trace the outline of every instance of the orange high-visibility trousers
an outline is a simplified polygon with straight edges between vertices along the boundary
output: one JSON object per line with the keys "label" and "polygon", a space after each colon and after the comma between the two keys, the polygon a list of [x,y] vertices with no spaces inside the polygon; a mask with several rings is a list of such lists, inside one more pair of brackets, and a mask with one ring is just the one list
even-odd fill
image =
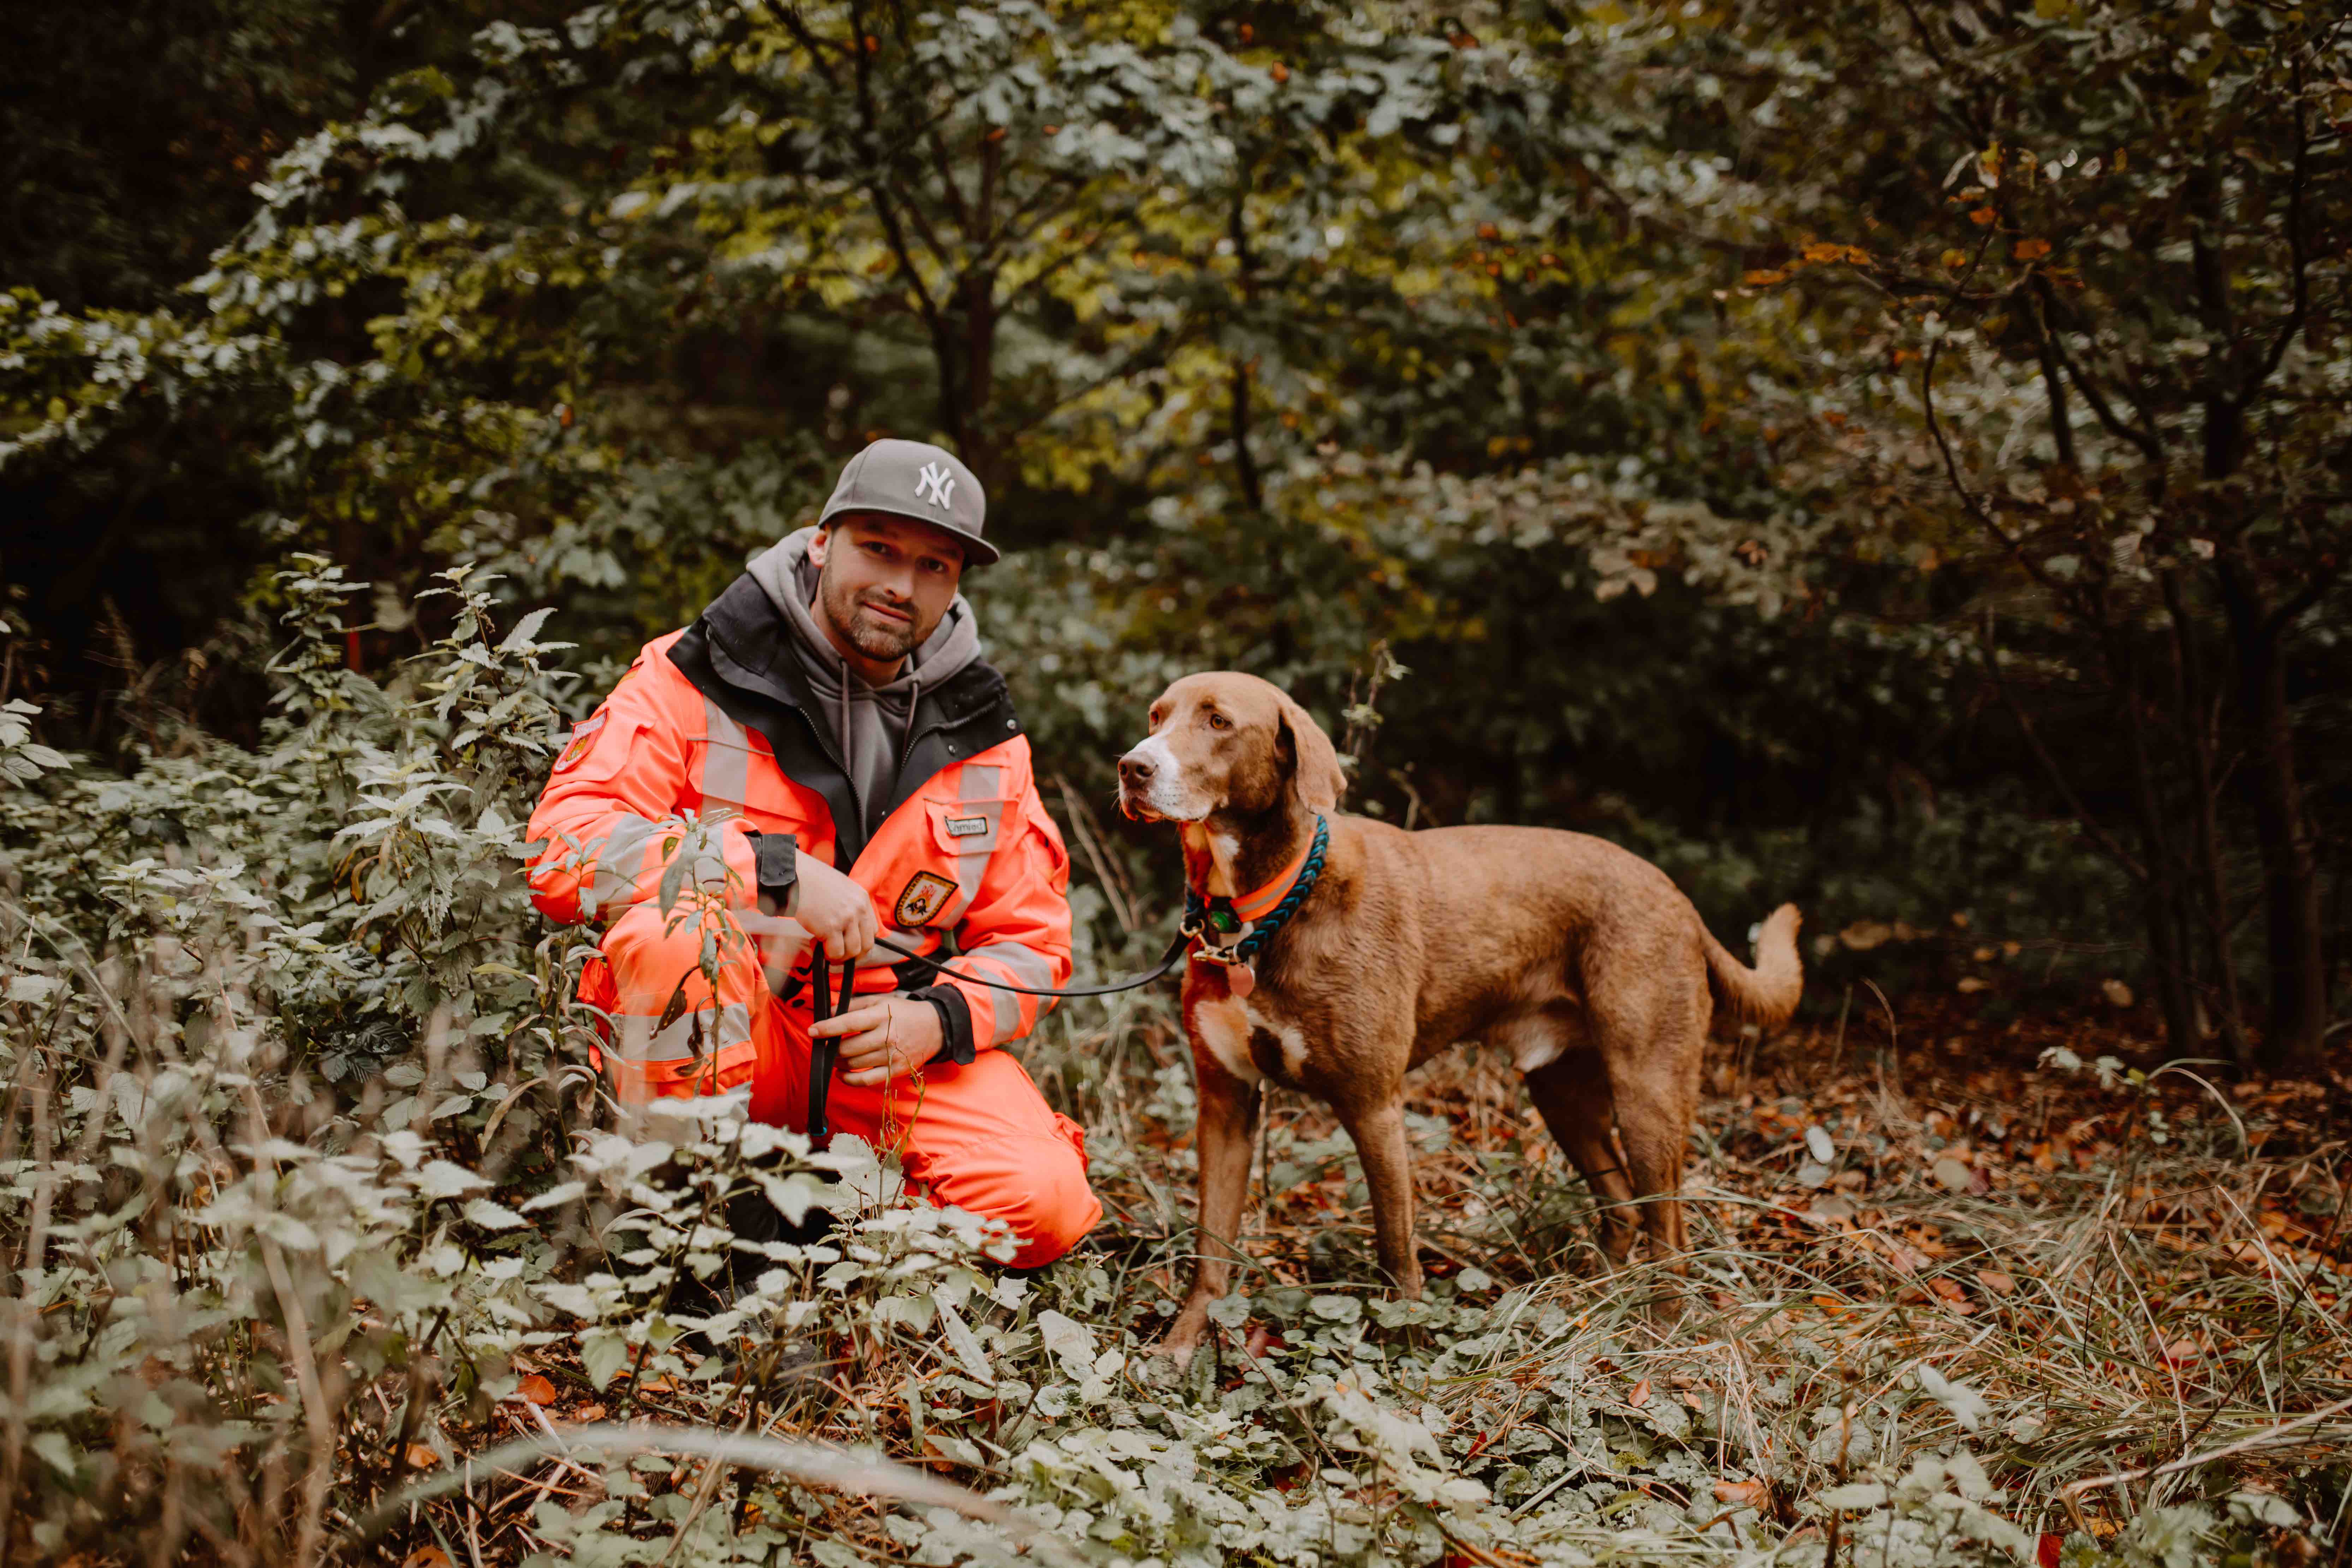
{"label": "orange high-visibility trousers", "polygon": [[[715,911],[699,916],[682,903],[668,915],[647,904],[630,909],[615,920],[600,944],[610,978],[587,977],[582,997],[609,1010],[621,1049],[602,1053],[622,1100],[637,1103],[662,1094],[718,1093],[748,1082],[753,1119],[802,1131],[806,1128],[812,1012],[806,991],[788,1005],[770,994],[756,947],[729,919]],[[887,1086],[853,1086],[835,1078],[826,1100],[829,1126],[898,1156],[909,1184],[937,1202],[1005,1221],[1021,1247],[1012,1262],[1031,1268],[1062,1257],[1101,1219],[1102,1208],[1087,1184],[1083,1128],[1049,1107],[1018,1060],[1003,1049],[989,1049],[966,1065],[938,1063]]]}

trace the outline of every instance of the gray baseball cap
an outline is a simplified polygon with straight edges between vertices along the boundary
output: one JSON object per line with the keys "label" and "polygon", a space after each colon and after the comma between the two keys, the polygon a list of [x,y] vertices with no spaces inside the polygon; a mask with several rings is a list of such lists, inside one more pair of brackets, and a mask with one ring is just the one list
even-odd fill
{"label": "gray baseball cap", "polygon": [[818,521],[821,527],[843,512],[881,511],[929,523],[957,536],[965,547],[967,565],[985,565],[999,560],[1002,553],[982,537],[987,504],[980,481],[960,459],[938,446],[897,438],[877,439],[847,463]]}

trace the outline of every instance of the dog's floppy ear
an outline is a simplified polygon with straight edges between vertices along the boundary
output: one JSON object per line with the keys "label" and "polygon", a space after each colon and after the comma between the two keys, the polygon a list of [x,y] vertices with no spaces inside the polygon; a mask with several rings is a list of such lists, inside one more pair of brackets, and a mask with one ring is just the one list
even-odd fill
{"label": "dog's floppy ear", "polygon": [[1306,710],[1286,694],[1280,700],[1280,730],[1289,742],[1294,761],[1293,784],[1301,801],[1312,810],[1325,813],[1333,812],[1348,784],[1331,741]]}

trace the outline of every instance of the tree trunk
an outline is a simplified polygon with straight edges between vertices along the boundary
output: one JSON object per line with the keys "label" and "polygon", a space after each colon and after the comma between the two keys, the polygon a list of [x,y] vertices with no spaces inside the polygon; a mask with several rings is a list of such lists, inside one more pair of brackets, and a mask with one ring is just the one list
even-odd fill
{"label": "tree trunk", "polygon": [[2217,1025],[2233,1062],[2242,1073],[2253,1071],[2257,1063],[2244,1026],[2243,1005],[2231,951],[2228,900],[2220,851],[2213,734],[2193,618],[2177,569],[2162,574],[2162,589],[2173,629],[2176,711],[2189,747],[2191,768],[2191,822],[2196,882],[2194,903],[2203,906],[2203,930],[2217,1001]]}
{"label": "tree trunk", "polygon": [[2264,873],[2264,902],[2270,989],[2269,1026],[2256,1059],[2263,1071],[2294,1077],[2316,1073],[2323,1065],[2327,1002],[2321,896],[2316,853],[2304,801],[2278,634],[2247,595],[2225,595],[2236,649],[2241,706],[2249,730],[2253,814]]}
{"label": "tree trunk", "polygon": [[2183,939],[2183,888],[2176,874],[2177,859],[2166,824],[2153,760],[2147,747],[2143,711],[2133,662],[2126,656],[2110,664],[2130,744],[2134,798],[2140,826],[2147,873],[2144,892],[2152,986],[2174,1055],[2183,1057],[2198,1056],[2203,1048],[2192,994],[2193,958]]}
{"label": "tree trunk", "polygon": [[934,355],[938,364],[940,425],[956,445],[958,453],[980,479],[984,490],[993,491],[1004,476],[987,417],[993,387],[993,355],[999,315],[994,268],[978,268],[961,275],[932,334]]}

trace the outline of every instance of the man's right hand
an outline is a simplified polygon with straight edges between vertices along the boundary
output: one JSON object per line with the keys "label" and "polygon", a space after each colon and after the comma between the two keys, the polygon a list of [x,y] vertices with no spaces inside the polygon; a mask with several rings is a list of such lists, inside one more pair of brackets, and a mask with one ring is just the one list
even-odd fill
{"label": "man's right hand", "polygon": [[791,915],[824,946],[829,962],[859,961],[873,950],[879,928],[869,892],[828,863],[800,851],[796,856],[797,887]]}

